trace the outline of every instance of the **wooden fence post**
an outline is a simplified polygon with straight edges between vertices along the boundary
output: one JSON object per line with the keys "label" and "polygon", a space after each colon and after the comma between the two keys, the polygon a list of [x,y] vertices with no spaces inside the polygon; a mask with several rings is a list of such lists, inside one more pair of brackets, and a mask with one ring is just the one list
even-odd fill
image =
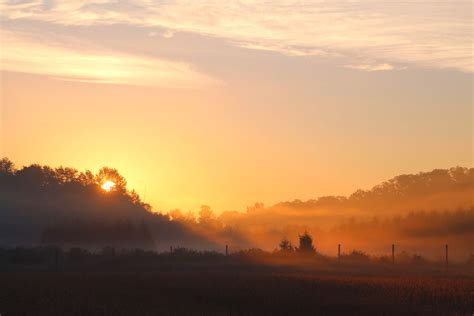
{"label": "wooden fence post", "polygon": [[392,264],[396,263],[395,262],[395,244],[392,244]]}
{"label": "wooden fence post", "polygon": [[448,249],[448,244],[446,244],[445,247],[445,254],[446,268],[448,268],[449,264]]}
{"label": "wooden fence post", "polygon": [[226,245],[225,248],[225,256],[228,256],[228,245]]}
{"label": "wooden fence post", "polygon": [[341,254],[341,244],[338,244],[338,258],[340,258]]}

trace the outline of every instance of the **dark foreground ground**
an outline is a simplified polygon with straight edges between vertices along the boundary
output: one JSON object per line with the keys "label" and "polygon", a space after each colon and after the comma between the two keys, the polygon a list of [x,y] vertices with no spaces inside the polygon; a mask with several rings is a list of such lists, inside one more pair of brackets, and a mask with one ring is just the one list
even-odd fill
{"label": "dark foreground ground", "polygon": [[474,315],[474,278],[440,277],[392,276],[388,277],[323,275],[307,273],[284,273],[276,271],[231,271],[225,272],[191,271],[135,272],[0,272],[0,312],[1,316],[16,315]]}

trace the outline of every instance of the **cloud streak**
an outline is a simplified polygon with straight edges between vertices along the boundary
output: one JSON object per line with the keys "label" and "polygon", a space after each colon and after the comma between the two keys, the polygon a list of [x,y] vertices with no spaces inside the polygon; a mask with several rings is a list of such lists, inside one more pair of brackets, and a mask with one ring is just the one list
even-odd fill
{"label": "cloud streak", "polygon": [[17,2],[3,2],[0,7],[3,19],[30,19],[65,25],[80,25],[85,26],[119,24],[158,27],[170,30],[167,34],[178,32],[190,32],[230,40],[236,45],[254,49],[264,49],[294,56],[320,56],[350,59],[342,65],[362,65],[364,60],[375,60],[374,64],[366,67],[357,66],[352,68],[363,70],[391,70],[386,65],[405,67],[446,68],[467,72],[473,72],[470,2],[462,1],[424,1],[420,0],[400,3],[390,3],[364,0],[358,1],[293,1],[287,0],[273,1],[257,0],[203,1],[173,0],[162,2],[147,0],[112,1],[62,1],[46,7],[43,1]]}
{"label": "cloud streak", "polygon": [[394,70],[395,68],[394,66],[390,64],[385,63],[383,64],[366,64],[348,65],[344,66],[347,68],[353,69],[366,71],[370,72],[377,71],[385,71]]}
{"label": "cloud streak", "polygon": [[0,64],[2,70],[45,75],[63,80],[115,84],[189,88],[197,88],[217,83],[216,81],[199,73],[184,63],[174,62],[152,58],[99,50],[88,47],[80,50],[44,40],[40,41],[34,40],[29,37],[6,31],[0,31],[2,46]]}

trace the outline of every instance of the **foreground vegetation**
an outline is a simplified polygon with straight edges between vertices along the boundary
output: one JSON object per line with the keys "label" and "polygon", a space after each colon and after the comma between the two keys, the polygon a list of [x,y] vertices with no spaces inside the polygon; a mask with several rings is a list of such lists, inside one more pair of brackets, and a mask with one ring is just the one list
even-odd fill
{"label": "foreground vegetation", "polygon": [[169,270],[150,272],[103,272],[18,273],[0,274],[0,312],[4,315],[208,315],[313,315],[318,314],[337,315],[470,315],[474,309],[473,291],[474,280],[439,277],[374,277],[321,275],[298,273],[285,273],[270,270],[226,271],[221,270],[203,271],[189,269],[176,271]]}
{"label": "foreground vegetation", "polygon": [[323,256],[317,253],[308,234],[303,234],[297,247],[282,239],[280,250],[269,252],[253,249],[231,253],[203,252],[179,248],[159,253],[151,250],[105,248],[95,251],[79,248],[63,249],[55,247],[0,249],[0,314],[5,315],[241,315],[339,315],[343,314],[358,315],[470,315],[474,308],[474,273],[472,261],[447,265],[441,262],[423,260],[418,257],[397,256],[395,263],[384,257],[372,257],[360,252],[344,254],[337,258]]}

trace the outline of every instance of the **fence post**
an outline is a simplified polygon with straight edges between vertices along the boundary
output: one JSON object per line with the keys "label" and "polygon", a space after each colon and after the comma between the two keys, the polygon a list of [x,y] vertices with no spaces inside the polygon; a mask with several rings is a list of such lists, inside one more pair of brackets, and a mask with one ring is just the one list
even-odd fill
{"label": "fence post", "polygon": [[392,264],[396,263],[395,262],[395,244],[392,244]]}
{"label": "fence post", "polygon": [[449,264],[448,249],[448,244],[446,244],[445,247],[445,254],[446,268],[448,268]]}
{"label": "fence post", "polygon": [[340,258],[341,254],[341,244],[338,244],[338,258]]}
{"label": "fence post", "polygon": [[173,252],[173,248],[174,247],[170,246],[170,254],[174,253]]}
{"label": "fence post", "polygon": [[226,245],[225,248],[225,256],[228,256],[228,245]]}

